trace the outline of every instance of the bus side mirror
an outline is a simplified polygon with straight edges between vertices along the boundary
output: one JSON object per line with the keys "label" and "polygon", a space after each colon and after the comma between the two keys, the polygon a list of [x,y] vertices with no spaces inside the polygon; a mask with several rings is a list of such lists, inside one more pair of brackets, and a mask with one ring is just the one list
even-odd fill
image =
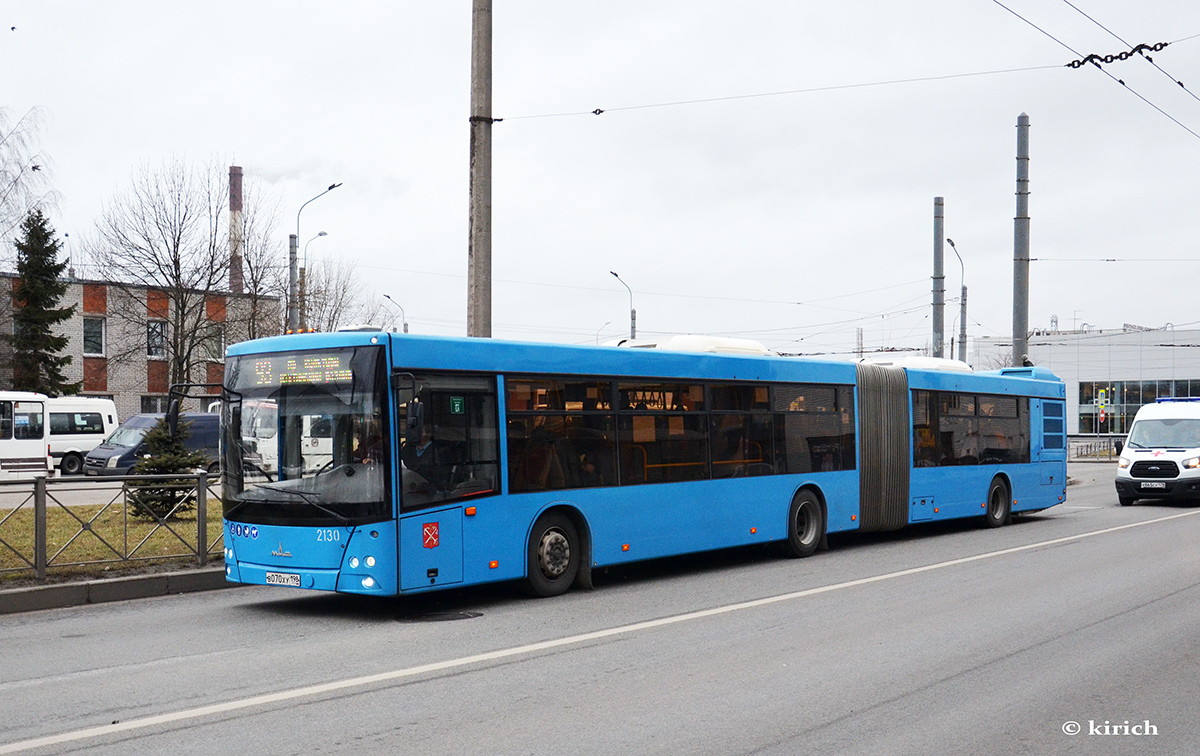
{"label": "bus side mirror", "polygon": [[408,403],[405,437],[406,443],[415,445],[420,443],[424,435],[425,419],[424,414],[424,405],[418,399],[414,399]]}
{"label": "bus side mirror", "polygon": [[171,399],[169,403],[166,415],[167,425],[169,434],[172,439],[176,437],[180,410],[180,404],[178,399]]}

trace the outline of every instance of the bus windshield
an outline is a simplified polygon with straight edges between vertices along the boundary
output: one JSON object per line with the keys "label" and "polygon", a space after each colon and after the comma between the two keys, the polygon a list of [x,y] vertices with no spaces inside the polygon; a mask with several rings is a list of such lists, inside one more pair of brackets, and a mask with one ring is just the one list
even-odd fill
{"label": "bus windshield", "polygon": [[1128,446],[1134,448],[1182,448],[1187,449],[1200,447],[1200,419],[1146,419],[1138,420],[1134,425],[1128,440]]}
{"label": "bus windshield", "polygon": [[386,408],[387,375],[383,347],[360,347],[228,358],[224,384],[236,399],[223,403],[223,459],[225,474],[222,495],[225,517],[266,524],[345,525],[385,520],[391,516],[389,489],[390,470]]}

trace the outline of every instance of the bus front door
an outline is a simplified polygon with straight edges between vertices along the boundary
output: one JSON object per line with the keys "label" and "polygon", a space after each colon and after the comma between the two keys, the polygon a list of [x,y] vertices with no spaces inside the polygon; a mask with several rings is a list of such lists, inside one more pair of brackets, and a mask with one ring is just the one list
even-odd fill
{"label": "bus front door", "polygon": [[401,519],[399,540],[400,584],[401,590],[412,590],[418,588],[462,582],[463,577],[462,508],[426,512]]}

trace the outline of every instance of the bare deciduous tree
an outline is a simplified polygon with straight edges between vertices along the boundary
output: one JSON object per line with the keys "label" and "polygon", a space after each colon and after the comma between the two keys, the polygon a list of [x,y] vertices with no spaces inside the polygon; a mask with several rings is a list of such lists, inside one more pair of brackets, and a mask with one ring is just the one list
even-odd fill
{"label": "bare deciduous tree", "polygon": [[286,301],[287,291],[286,269],[283,264],[286,239],[281,243],[277,236],[282,211],[278,195],[271,195],[256,179],[248,178],[243,187],[243,277],[248,310],[239,323],[242,327],[238,337],[250,339],[276,335],[282,332],[283,309],[278,304]]}
{"label": "bare deciduous tree", "polygon": [[13,122],[8,109],[0,107],[0,241],[5,259],[10,259],[13,252],[13,246],[10,241],[22,221],[34,210],[40,208],[48,215],[57,202],[57,193],[50,187],[50,167],[48,157],[37,150],[37,137],[42,124],[41,111],[35,107]]}
{"label": "bare deciduous tree", "polygon": [[310,265],[306,272],[307,321],[309,326],[319,331],[333,331],[340,327],[356,324],[372,324],[389,330],[395,326],[397,313],[390,312],[378,297],[368,293],[352,264],[346,261],[323,258]]}
{"label": "bare deciduous tree", "polygon": [[120,362],[141,354],[166,357],[171,384],[195,379],[199,364],[214,357],[214,340],[220,341],[208,317],[206,301],[210,293],[226,290],[229,266],[226,200],[229,191],[223,167],[214,162],[199,168],[174,158],[157,167],[144,164],[134,171],[128,188],[107,202],[96,225],[96,238],[88,243],[89,256],[113,285],[124,291],[110,303],[109,315],[124,321],[125,333],[134,335],[123,343],[113,340],[108,359]]}

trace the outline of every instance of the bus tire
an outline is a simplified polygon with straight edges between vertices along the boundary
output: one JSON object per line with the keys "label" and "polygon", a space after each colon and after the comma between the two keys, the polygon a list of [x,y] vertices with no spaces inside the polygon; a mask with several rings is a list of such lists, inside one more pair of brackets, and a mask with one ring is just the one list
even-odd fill
{"label": "bus tire", "polygon": [[73,453],[68,453],[61,458],[60,465],[60,470],[63,475],[77,475],[81,473],[83,468],[83,461],[80,455]]}
{"label": "bus tire", "polygon": [[789,511],[787,548],[790,555],[799,558],[808,557],[817,551],[825,537],[826,526],[824,511],[819,500],[813,492],[803,489],[794,497]]}
{"label": "bus tire", "polygon": [[1135,501],[1135,497],[1119,496],[1118,499],[1120,506],[1125,507],[1132,506]]}
{"label": "bus tire", "polygon": [[527,577],[524,585],[526,592],[535,597],[547,597],[560,595],[568,591],[578,574],[581,552],[577,530],[569,518],[559,512],[549,512],[539,518],[532,529],[527,549]]}
{"label": "bus tire", "polygon": [[1010,521],[1012,503],[1008,488],[1003,479],[997,477],[992,480],[989,489],[986,508],[986,513],[982,519],[982,523],[985,527],[992,528],[1001,527]]}

